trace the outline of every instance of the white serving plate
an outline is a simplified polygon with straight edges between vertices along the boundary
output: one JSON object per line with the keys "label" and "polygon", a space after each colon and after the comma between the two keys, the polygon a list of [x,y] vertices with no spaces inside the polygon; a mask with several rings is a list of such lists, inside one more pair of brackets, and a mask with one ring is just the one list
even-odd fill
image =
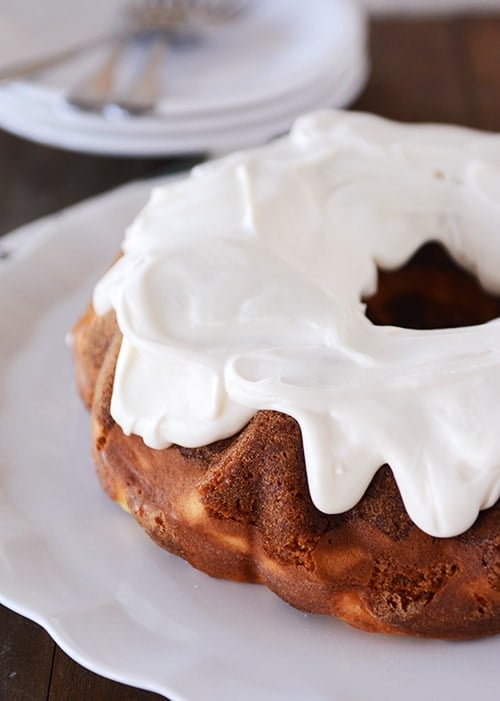
{"label": "white serving plate", "polygon": [[131,518],[106,498],[97,482],[90,457],[88,418],[75,391],[70,353],[65,344],[65,334],[84,307],[94,283],[117,251],[125,227],[146,199],[150,184],[137,182],[25,227],[9,239],[9,249],[17,238],[23,245],[0,270],[0,602],[42,624],[69,655],[85,666],[112,679],[162,693],[173,701],[334,701],[419,701],[423,698],[489,701],[497,700],[500,638],[460,643],[417,640],[361,633],[334,619],[298,613],[263,587],[214,580],[153,545]]}
{"label": "white serving plate", "polygon": [[199,122],[196,118],[167,120],[153,116],[145,120],[105,121],[98,115],[87,115],[85,119],[58,101],[48,104],[38,90],[20,85],[13,85],[0,91],[0,123],[7,129],[20,136],[49,145],[78,151],[111,155],[148,156],[165,156],[198,153],[217,154],[261,144],[278,135],[286,133],[299,115],[321,108],[341,108],[356,98],[365,83],[368,67],[366,63],[356,62],[335,77],[335,81],[327,80],[319,82],[302,94],[293,96],[283,104],[276,102],[248,112],[229,113]]}
{"label": "white serving plate", "polygon": [[[0,84],[0,126],[18,135],[50,145],[86,152],[129,155],[165,155],[198,152],[219,152],[261,143],[287,130],[301,112],[329,106],[344,107],[356,97],[367,77],[366,17],[354,0],[310,0],[306,9],[301,0],[275,0],[271,3],[252,0],[247,11],[231,22],[206,30],[203,39],[187,48],[170,47],[163,74],[163,95],[152,115],[117,119],[69,108],[64,96],[100,63],[109,47],[97,49],[42,74],[32,81]],[[15,48],[12,36],[18,36],[17,46],[21,52],[44,36],[48,46],[38,45],[39,56],[54,50],[61,38],[56,26],[46,23],[42,30],[31,20],[41,17],[33,0],[20,0],[24,13],[10,7],[0,8],[0,38],[4,38],[4,57],[0,54],[0,70],[13,61]],[[62,7],[58,23],[66,28],[65,44],[73,34],[75,43],[82,33],[81,25],[91,37],[103,8],[96,0],[72,7],[74,24],[66,26]],[[60,0],[51,0],[52,12]],[[110,23],[109,12],[107,8],[103,16]]]}

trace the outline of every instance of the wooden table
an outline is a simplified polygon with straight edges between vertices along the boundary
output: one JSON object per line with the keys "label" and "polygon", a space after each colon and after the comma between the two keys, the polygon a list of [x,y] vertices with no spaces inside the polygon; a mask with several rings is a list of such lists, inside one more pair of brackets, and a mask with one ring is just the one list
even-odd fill
{"label": "wooden table", "polygon": [[[406,121],[451,122],[500,132],[500,16],[484,16],[410,20],[405,19],[379,20],[373,22],[371,36],[372,75],[364,93],[355,104],[355,108]],[[0,183],[1,189],[0,234],[28,221],[131,179],[184,167],[188,164],[181,160],[136,160],[87,156],[42,147],[0,132]],[[67,657],[40,627],[0,606],[0,700],[12,701],[150,701],[164,697],[112,682],[87,671]]]}

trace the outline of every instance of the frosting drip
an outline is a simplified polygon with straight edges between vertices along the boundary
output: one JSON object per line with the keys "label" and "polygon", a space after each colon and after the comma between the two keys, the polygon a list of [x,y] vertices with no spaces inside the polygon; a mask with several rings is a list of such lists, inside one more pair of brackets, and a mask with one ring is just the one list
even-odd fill
{"label": "frosting drip", "polygon": [[116,370],[111,413],[124,432],[140,434],[149,446],[160,449],[174,443],[193,448],[237,433],[259,409],[273,409],[292,415],[301,426],[311,498],[321,511],[337,514],[356,505],[380,465],[389,462],[411,519],[423,530],[434,536],[454,536],[471,526],[480,510],[493,505],[500,496],[500,414],[496,410],[500,389],[500,320],[468,328],[424,331],[374,326],[365,316],[361,299],[376,290],[377,267],[399,267],[427,240],[439,241],[491,291],[500,292],[500,138],[456,127],[398,125],[369,115],[323,112],[300,119],[289,136],[263,148],[244,152],[198,167],[183,181],[155,189],[149,202],[126,233],[121,259],[109,270],[94,291],[94,305],[98,314],[114,308],[123,339]]}

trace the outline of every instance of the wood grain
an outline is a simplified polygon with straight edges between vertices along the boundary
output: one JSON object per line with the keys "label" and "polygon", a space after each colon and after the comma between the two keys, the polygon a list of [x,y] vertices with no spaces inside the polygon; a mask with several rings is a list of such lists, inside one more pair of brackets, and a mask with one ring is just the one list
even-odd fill
{"label": "wood grain", "polygon": [[117,683],[98,675],[90,673],[85,669],[77,664],[61,650],[56,647],[48,701],[92,701],[96,700],[115,701],[150,701],[163,699],[162,696]]}
{"label": "wood grain", "polygon": [[383,116],[409,122],[450,122],[469,125],[471,118],[466,79],[461,65],[465,59],[458,43],[460,35],[458,20],[441,21],[421,20],[410,22],[401,18],[377,23],[372,26],[371,39],[372,75],[365,91],[356,104],[355,108],[377,113]]}
{"label": "wood grain", "polygon": [[469,93],[471,116],[471,124],[476,127],[494,131],[500,130],[500,27],[500,18],[479,18],[461,23],[460,30],[461,51],[466,58],[464,69],[467,75],[467,82],[466,87]]}
{"label": "wood grain", "polygon": [[36,624],[16,614],[4,607],[0,607],[0,699],[8,701],[46,701],[50,686],[55,647],[48,635]]}
{"label": "wood grain", "polygon": [[[355,104],[354,108],[405,121],[448,122],[492,130],[500,130],[500,16],[482,16],[419,20],[377,20],[371,27],[372,74],[366,89]],[[109,158],[76,154],[43,147],[0,132],[0,184],[1,188],[0,233],[45,214],[134,178],[147,177],[163,171],[172,171],[189,164],[178,160]],[[0,700],[12,701],[152,701],[160,696],[113,682],[85,670],[64,654],[38,626],[0,606]]]}

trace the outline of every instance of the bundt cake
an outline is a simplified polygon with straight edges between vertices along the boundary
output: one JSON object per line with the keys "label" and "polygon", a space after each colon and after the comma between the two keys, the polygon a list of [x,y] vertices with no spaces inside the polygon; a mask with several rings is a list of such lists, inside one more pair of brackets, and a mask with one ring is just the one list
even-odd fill
{"label": "bundt cake", "polygon": [[500,389],[500,262],[500,137],[459,128],[397,124],[365,114],[321,112],[300,119],[288,136],[266,146],[199,166],[186,178],[154,189],[149,202],[128,230],[119,257],[96,286],[90,306],[71,331],[79,391],[92,417],[95,462],[100,480],[109,496],[130,512],[158,544],[214,577],[263,583],[299,610],[336,616],[366,631],[457,639],[500,633],[500,416],[496,410]]}

